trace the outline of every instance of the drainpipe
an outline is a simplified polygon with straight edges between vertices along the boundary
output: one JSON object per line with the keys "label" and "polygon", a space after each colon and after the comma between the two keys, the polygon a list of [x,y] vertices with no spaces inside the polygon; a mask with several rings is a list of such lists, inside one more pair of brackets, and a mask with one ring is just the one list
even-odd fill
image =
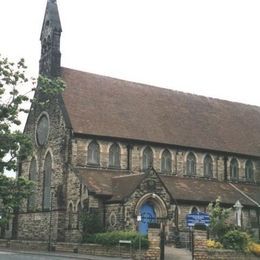
{"label": "drainpipe", "polygon": [[224,181],[227,181],[228,180],[227,167],[227,161],[228,159],[225,155],[224,160]]}
{"label": "drainpipe", "polygon": [[127,146],[127,169],[129,172],[132,168],[131,162],[132,152],[132,146],[133,145],[129,144]]}
{"label": "drainpipe", "polygon": [[258,232],[258,238],[260,241],[260,207],[258,207],[256,212],[257,216],[257,220]]}
{"label": "drainpipe", "polygon": [[125,215],[125,201],[122,202],[123,212],[123,230],[125,230],[125,222],[126,224]]}

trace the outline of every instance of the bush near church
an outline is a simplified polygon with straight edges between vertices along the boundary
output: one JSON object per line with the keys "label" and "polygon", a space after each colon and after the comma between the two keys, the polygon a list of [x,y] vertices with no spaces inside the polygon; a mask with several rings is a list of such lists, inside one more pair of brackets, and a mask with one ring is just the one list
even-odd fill
{"label": "bush near church", "polygon": [[132,231],[114,231],[110,232],[93,234],[88,235],[84,237],[83,242],[98,244],[100,244],[106,246],[116,246],[119,244],[119,240],[130,240],[132,243],[133,248],[139,248],[139,239],[141,239],[141,245],[142,249],[147,249],[149,245],[148,239],[147,236],[140,235],[139,233]]}
{"label": "bush near church", "polygon": [[260,258],[260,243],[254,243],[254,242],[250,244],[248,248],[250,249],[248,250],[257,256],[259,256]]}

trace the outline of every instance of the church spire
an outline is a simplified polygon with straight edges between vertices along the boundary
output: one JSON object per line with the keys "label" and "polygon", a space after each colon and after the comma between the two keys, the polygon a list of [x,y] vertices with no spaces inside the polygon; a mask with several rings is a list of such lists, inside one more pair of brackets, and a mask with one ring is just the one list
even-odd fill
{"label": "church spire", "polygon": [[56,4],[56,0],[48,0],[45,12],[40,39],[41,43],[41,56],[40,60],[39,73],[46,76],[52,77],[56,77],[60,75],[60,61],[61,57],[60,48],[60,38],[62,30],[60,20],[57,3]]}

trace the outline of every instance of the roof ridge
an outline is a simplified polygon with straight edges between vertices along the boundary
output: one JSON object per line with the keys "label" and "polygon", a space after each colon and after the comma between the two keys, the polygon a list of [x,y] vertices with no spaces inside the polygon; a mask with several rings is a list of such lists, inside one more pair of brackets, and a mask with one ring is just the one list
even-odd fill
{"label": "roof ridge", "polygon": [[135,176],[136,176],[140,175],[138,176],[145,175],[145,173],[131,173],[133,174],[129,173],[131,174],[126,175],[112,176],[113,179],[118,178],[128,177],[132,176],[130,177]]}
{"label": "roof ridge", "polygon": [[171,93],[176,93],[182,95],[193,96],[195,97],[209,99],[215,101],[229,103],[258,108],[260,109],[260,106],[244,103],[241,102],[228,100],[199,94],[187,92],[182,91],[170,88],[163,86],[150,85],[149,83],[142,83],[135,81],[119,78],[107,75],[97,74],[99,73],[94,73],[86,71],[74,69],[62,66],[61,69],[66,69],[81,73],[83,73],[108,79],[115,80],[132,84],[134,84],[136,88],[137,87],[139,86],[152,88],[160,90],[167,91]]}
{"label": "roof ridge", "polygon": [[248,195],[233,184],[231,183],[229,183],[230,185],[231,186],[235,189],[245,197],[249,200],[255,204],[259,207],[260,207],[260,204],[256,201],[253,199]]}

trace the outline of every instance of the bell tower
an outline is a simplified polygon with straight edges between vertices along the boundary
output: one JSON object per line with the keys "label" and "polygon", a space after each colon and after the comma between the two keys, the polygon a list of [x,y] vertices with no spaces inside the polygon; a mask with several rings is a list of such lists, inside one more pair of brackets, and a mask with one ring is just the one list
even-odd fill
{"label": "bell tower", "polygon": [[41,43],[41,55],[39,67],[39,73],[46,76],[51,77],[56,77],[60,75],[60,64],[61,60],[60,43],[60,38],[62,30],[60,20],[57,3],[56,0],[48,0],[45,12],[41,33],[40,39]]}

